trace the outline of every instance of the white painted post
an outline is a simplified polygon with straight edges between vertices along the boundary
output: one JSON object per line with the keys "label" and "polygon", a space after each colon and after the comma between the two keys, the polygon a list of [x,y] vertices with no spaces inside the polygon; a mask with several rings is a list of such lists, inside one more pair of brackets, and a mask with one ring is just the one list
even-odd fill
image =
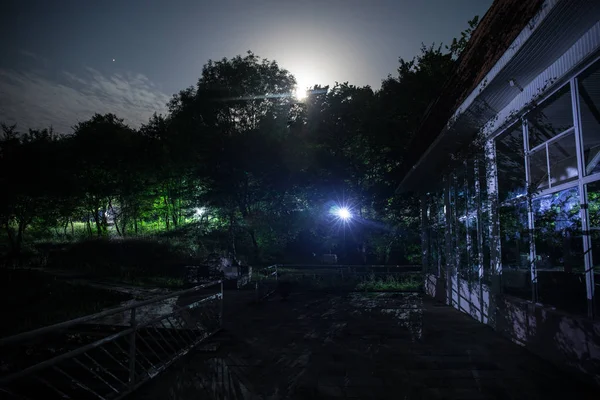
{"label": "white painted post", "polygon": [[422,257],[422,273],[429,273],[429,243],[428,232],[429,226],[427,214],[428,206],[428,197],[426,194],[422,194],[420,199],[421,213],[421,235]]}
{"label": "white painted post", "polygon": [[451,178],[448,176],[445,177],[444,196],[445,231],[445,243],[446,251],[445,258],[446,264],[445,273],[447,304],[452,306],[452,265],[454,261],[452,241],[452,226],[451,221],[452,215],[450,201]]}
{"label": "white painted post", "polygon": [[532,293],[532,302],[537,303],[538,299],[538,280],[536,260],[535,233],[535,219],[532,201],[531,184],[532,186],[531,175],[529,149],[529,134],[527,121],[524,117],[522,121],[524,158],[526,178],[527,198],[528,230],[529,244],[529,259]]}
{"label": "white painted post", "polygon": [[571,96],[574,120],[574,124],[576,144],[579,185],[580,207],[580,214],[583,242],[585,275],[586,285],[587,311],[588,317],[593,319],[596,315],[594,296],[595,298],[595,288],[591,239],[590,234],[590,228],[589,213],[587,197],[587,187],[582,180],[586,171],[585,164],[585,159],[583,149],[583,140],[581,122],[581,117],[579,99],[579,93],[578,80],[574,78],[570,81],[571,87]]}
{"label": "white painted post", "polygon": [[494,140],[488,140],[485,144],[486,174],[487,189],[488,193],[489,213],[489,229],[490,255],[490,262],[492,281],[492,293],[497,294],[501,293],[502,286],[501,285],[502,273],[501,252],[500,231],[498,209],[498,183],[496,159],[496,148]]}

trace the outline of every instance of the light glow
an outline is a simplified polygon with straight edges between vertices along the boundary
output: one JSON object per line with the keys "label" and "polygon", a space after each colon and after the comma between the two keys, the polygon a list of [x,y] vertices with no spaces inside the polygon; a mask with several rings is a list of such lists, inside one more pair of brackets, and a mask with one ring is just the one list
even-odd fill
{"label": "light glow", "polygon": [[301,88],[303,87],[298,86],[295,90],[295,95],[296,99],[301,100],[302,100],[306,99],[307,95],[307,93],[306,89]]}
{"label": "light glow", "polygon": [[336,206],[331,209],[331,214],[338,218],[340,220],[344,222],[346,222],[350,221],[353,217],[351,210],[347,207],[343,206]]}

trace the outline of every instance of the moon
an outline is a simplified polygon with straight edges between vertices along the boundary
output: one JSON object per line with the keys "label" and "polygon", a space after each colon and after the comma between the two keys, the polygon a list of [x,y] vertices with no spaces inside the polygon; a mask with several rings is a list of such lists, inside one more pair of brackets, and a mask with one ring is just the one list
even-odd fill
{"label": "moon", "polygon": [[300,100],[304,100],[307,96],[307,90],[302,88],[303,87],[298,86],[295,90],[295,95],[296,99]]}
{"label": "moon", "polygon": [[292,72],[296,79],[296,86],[293,94],[295,98],[299,101],[303,101],[308,97],[309,91],[319,80],[317,78],[318,74],[310,66],[304,66]]}

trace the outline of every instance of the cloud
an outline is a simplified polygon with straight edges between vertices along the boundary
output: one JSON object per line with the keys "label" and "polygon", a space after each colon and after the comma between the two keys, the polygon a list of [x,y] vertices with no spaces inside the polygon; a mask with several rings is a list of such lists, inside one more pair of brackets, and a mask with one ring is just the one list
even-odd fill
{"label": "cloud", "polygon": [[132,127],[138,127],[143,123],[155,112],[166,112],[166,105],[170,97],[156,89],[155,85],[144,75],[131,73],[106,75],[92,68],[87,68],[80,74],[64,71],[51,77],[47,73],[35,71],[20,71],[0,69],[0,121],[11,124],[17,123],[19,129],[53,127],[60,133],[71,133],[71,127],[78,122],[88,119],[95,113],[114,113]]}
{"label": "cloud", "polygon": [[50,63],[48,59],[32,52],[25,50],[22,49],[18,51],[19,54],[27,58],[29,58],[35,62],[39,64],[43,64],[44,67],[48,67]]}

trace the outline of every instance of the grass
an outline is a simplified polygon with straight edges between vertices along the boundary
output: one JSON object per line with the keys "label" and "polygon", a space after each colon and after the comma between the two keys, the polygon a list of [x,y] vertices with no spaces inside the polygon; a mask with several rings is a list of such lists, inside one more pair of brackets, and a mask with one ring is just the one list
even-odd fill
{"label": "grass", "polygon": [[356,287],[357,290],[364,291],[418,291],[422,289],[423,283],[420,274],[416,274],[407,274],[400,276],[394,276],[390,275],[379,278],[372,274],[365,280],[359,283]]}
{"label": "grass", "polygon": [[[393,275],[377,274],[364,275],[347,273],[343,275],[337,272],[329,272],[321,270],[309,269],[278,268],[279,280],[302,283],[302,282],[315,289],[332,288],[337,288],[343,290],[352,290],[380,292],[385,291],[391,292],[406,291],[412,292],[422,290],[423,284],[423,280],[420,273],[406,273]],[[264,269],[260,271],[254,269],[253,278],[259,282],[275,281],[275,277],[270,275],[264,275],[268,271]],[[270,273],[275,270],[269,270]]]}
{"label": "grass", "polygon": [[0,338],[98,312],[106,308],[117,306],[124,301],[130,299],[130,296],[118,292],[100,289],[81,284],[71,284],[55,277],[38,271],[3,269],[0,273],[0,300],[4,308],[0,328]]}

